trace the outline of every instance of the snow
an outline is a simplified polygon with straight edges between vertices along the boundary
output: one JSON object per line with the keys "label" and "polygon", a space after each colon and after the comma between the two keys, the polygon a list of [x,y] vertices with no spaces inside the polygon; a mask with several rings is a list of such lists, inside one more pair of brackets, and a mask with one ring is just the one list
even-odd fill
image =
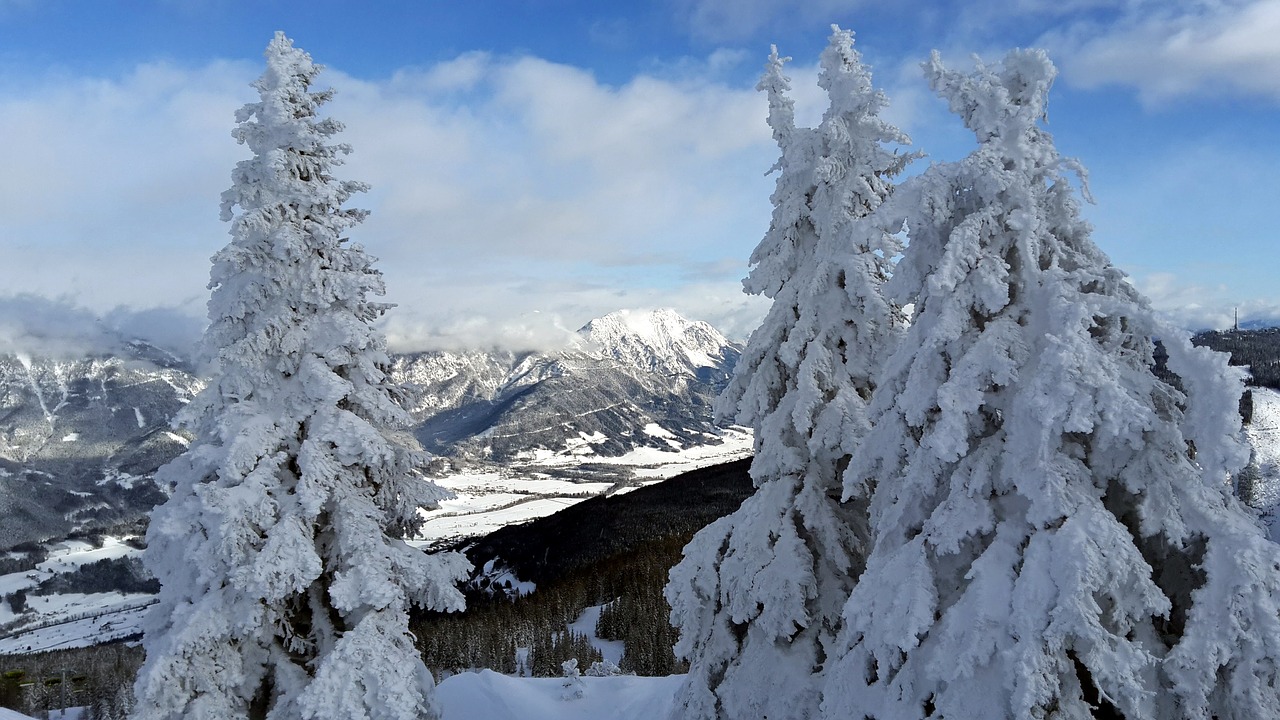
{"label": "snow", "polygon": [[[230,242],[212,258],[208,325],[202,344],[215,371],[209,385],[177,419],[195,438],[185,452],[157,472],[157,483],[175,488],[169,499],[152,511],[145,562],[162,583],[157,606],[149,616],[143,642],[147,657],[135,684],[137,718],[244,717],[260,683],[269,687],[272,716],[340,720],[375,715],[390,720],[430,717],[430,675],[409,639],[407,610],[412,603],[438,611],[462,609],[463,597],[454,585],[469,573],[469,563],[457,553],[423,554],[400,541],[420,525],[419,508],[434,506],[448,494],[418,476],[428,461],[405,431],[413,424],[384,368],[389,365],[385,338],[373,323],[390,307],[373,299],[386,293],[382,278],[362,246],[345,237],[367,214],[344,203],[368,186],[330,174],[351,147],[332,141],[343,125],[319,114],[332,93],[310,87],[321,68],[279,31],[267,49],[267,69],[254,84],[260,99],[237,110],[233,137],[254,155],[235,164],[231,188],[222,195],[221,218],[231,223]],[[288,622],[295,607],[310,607],[306,624]]]}
{"label": "snow", "polygon": [[[68,708],[64,710],[52,710],[48,711],[48,720],[82,720],[88,717],[87,708],[79,707],[77,708]],[[0,720],[35,720],[35,719],[6,708],[0,707]]]}
{"label": "snow", "polygon": [[436,697],[443,710],[442,720],[650,720],[667,717],[671,711],[673,695],[685,676],[647,677],[624,675],[608,677],[581,677],[585,687],[584,697],[572,700],[561,700],[563,686],[561,678],[515,678],[484,669],[477,673],[463,673],[446,678],[436,689]]}
{"label": "snow", "polygon": [[595,631],[604,605],[596,605],[584,609],[580,617],[568,626],[571,631],[586,636],[591,644],[600,651],[604,660],[611,662],[615,665],[620,665],[626,642],[605,640],[596,636]]}
{"label": "snow", "polygon": [[644,434],[662,439],[670,446],[677,451],[683,449],[682,444],[676,440],[676,436],[672,433],[656,423],[649,423],[641,430]]}
{"label": "snow", "polygon": [[676,375],[693,375],[698,368],[713,367],[719,363],[729,342],[721,333],[705,322],[687,320],[670,308],[649,311],[621,310],[591,321],[580,332],[588,344],[596,346],[607,355],[621,361],[658,372]]}
{"label": "snow", "polygon": [[687,472],[709,466],[734,461],[750,456],[753,450],[753,435],[749,429],[737,425],[722,430],[721,437],[722,443],[718,445],[697,445],[686,448],[676,453],[645,447],[636,449],[624,455],[605,461],[611,464],[632,466],[635,477],[657,480],[666,479]]}
{"label": "snow", "polygon": [[105,537],[101,547],[96,547],[85,541],[71,540],[58,543],[52,546],[47,560],[37,566],[38,569],[51,573],[70,571],[86,564],[106,559],[111,559],[138,554],[138,550],[126,544],[123,538],[113,537]]}
{"label": "snow", "polygon": [[[738,425],[720,429],[719,444],[696,445],[676,451],[647,447],[640,447],[617,457],[598,457],[590,459],[592,463],[630,469],[635,477],[655,480],[666,479],[682,473],[712,465],[730,462],[750,455],[753,447],[753,436],[750,429]],[[538,467],[557,468],[580,464],[581,458],[565,457],[543,449],[526,454],[522,468],[533,469]],[[651,424],[645,428],[647,434],[655,435],[648,429],[659,426]]]}
{"label": "snow", "polygon": [[670,439],[675,437],[672,433],[656,423],[650,423],[645,425],[642,431],[646,434],[655,437]]}
{"label": "snow", "polygon": [[730,382],[716,404],[717,415],[754,427],[757,448],[750,472],[757,490],[739,509],[702,529],[685,548],[683,560],[673,568],[665,591],[680,638],[674,653],[689,660],[688,679],[675,698],[681,718],[704,720],[722,717],[817,717],[820,674],[834,646],[842,608],[849,595],[866,535],[855,507],[839,505],[840,471],[867,430],[866,399],[874,388],[875,373],[896,344],[902,315],[883,296],[881,285],[901,247],[892,234],[901,223],[883,223],[873,214],[892,193],[888,182],[912,156],[894,152],[886,144],[905,144],[907,137],[877,116],[886,103],[852,45],[852,34],[834,26],[829,47],[823,52],[819,82],[831,101],[818,128],[797,127],[784,61],[774,48],[757,89],[768,93],[768,122],[781,152],[771,225],[750,258],[752,268],[743,289],[773,299],[772,308],[743,351]]}
{"label": "snow", "polygon": [[[643,447],[617,457],[576,456],[568,457],[544,450],[528,453],[523,461],[500,469],[465,469],[432,481],[455,494],[453,498],[440,501],[438,509],[419,511],[425,521],[413,544],[420,546],[436,546],[444,542],[479,536],[507,525],[540,518],[593,496],[624,493],[689,471],[746,457],[752,453],[752,435],[749,429],[735,426],[721,430],[719,445],[695,445],[676,452]],[[581,466],[584,460],[616,471],[624,480],[617,482],[578,482],[550,477],[549,472],[561,472]],[[666,431],[652,423],[644,430],[653,435]]]}
{"label": "snow", "polygon": [[[499,586],[505,587],[516,595],[523,596],[534,592],[537,586],[533,582],[522,580],[511,570],[505,566],[505,562],[496,557],[486,561],[476,580],[489,579],[490,587]],[[524,647],[523,651],[527,653],[528,649]]]}
{"label": "snow", "polygon": [[[1263,472],[1264,477],[1274,478],[1280,475],[1280,391],[1270,388],[1256,387],[1252,389],[1253,399],[1253,410],[1252,423],[1244,427],[1255,451],[1255,460]],[[1280,488],[1276,488],[1276,493],[1280,495]]]}
{"label": "snow", "polygon": [[103,477],[96,482],[98,486],[114,483],[125,489],[131,489],[136,482],[147,479],[143,476],[129,474],[121,471],[117,468],[107,466],[102,469]]}
{"label": "snow", "polygon": [[65,435],[61,438],[61,442],[73,442],[78,441],[80,436],[78,432],[72,432]]}
{"label": "snow", "polygon": [[101,593],[92,595],[72,594],[46,597],[30,596],[27,603],[43,617],[53,618],[34,629],[0,637],[0,654],[13,654],[60,649],[87,647],[140,635],[148,609],[154,604],[154,597],[143,594]]}
{"label": "snow", "polygon": [[1253,460],[1259,473],[1258,485],[1254,490],[1253,504],[1261,509],[1273,540],[1280,541],[1280,518],[1276,517],[1280,509],[1280,391],[1269,388],[1252,388],[1253,398],[1253,414],[1251,424],[1245,426],[1246,433],[1254,452]]}
{"label": "snow", "polygon": [[418,546],[431,545],[442,540],[465,538],[488,534],[502,527],[543,517],[580,502],[586,498],[570,498],[558,497],[531,500],[497,510],[463,515],[451,515],[429,518],[413,543]]}
{"label": "snow", "polygon": [[[14,614],[8,603],[0,603],[0,624],[15,623],[11,629],[0,634],[0,654],[59,648],[83,647],[138,634],[144,610],[153,601],[150,595],[109,592],[89,594],[69,593],[44,596],[28,595],[27,602],[29,611],[20,616]],[[51,546],[49,558],[33,570],[0,576],[0,597],[23,589],[31,589],[55,575],[70,572],[87,563],[139,554],[138,550],[124,543],[124,538],[106,537],[101,548],[79,540],[61,542]]]}

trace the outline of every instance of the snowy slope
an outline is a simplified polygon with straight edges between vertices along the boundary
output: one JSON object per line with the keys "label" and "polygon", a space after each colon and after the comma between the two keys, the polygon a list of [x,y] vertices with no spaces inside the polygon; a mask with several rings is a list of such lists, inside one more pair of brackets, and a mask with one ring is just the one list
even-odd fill
{"label": "snowy slope", "polygon": [[1253,449],[1252,466],[1257,472],[1257,481],[1247,497],[1251,505],[1262,512],[1264,522],[1268,525],[1271,538],[1280,542],[1280,392],[1270,388],[1252,388],[1253,408],[1252,422],[1244,427]]}
{"label": "snowy slope", "polygon": [[[550,514],[595,495],[621,493],[689,470],[742,458],[751,452],[751,434],[741,428],[717,428],[709,405],[736,363],[738,348],[707,324],[685,320],[672,311],[614,313],[584,326],[577,346],[551,354],[490,352],[428,353],[395,357],[392,375],[413,390],[410,406],[422,424],[416,433],[431,450],[451,456],[437,481],[458,495],[437,510],[424,512],[427,522],[417,542],[428,547],[449,543]],[[169,429],[172,417],[204,384],[178,360],[146,345],[134,344],[114,356],[59,359],[0,354],[0,536],[0,551],[26,540],[60,539],[77,527],[142,517],[162,496],[149,478],[156,468],[183,450],[184,440]],[[68,647],[134,634],[148,597],[115,593],[73,596],[29,597],[29,613],[17,618],[4,598],[8,593],[33,587],[53,574],[106,556],[80,542],[62,545],[39,571],[0,576],[0,651]],[[109,539],[106,552],[133,552]]]}
{"label": "snowy slope", "polygon": [[[663,718],[669,710],[676,690],[684,676],[656,677],[621,676],[610,678],[583,678],[586,689],[583,698],[570,701],[560,700],[560,680],[552,678],[514,678],[486,671],[456,675],[444,680],[437,689],[437,698],[443,710],[443,720],[504,720],[518,718],[522,720],[623,720]],[[28,716],[0,707],[0,720],[36,720]],[[65,717],[70,720],[78,716],[73,709]],[[49,717],[60,720],[59,711],[54,710]]]}
{"label": "snowy slope", "polygon": [[[542,517],[593,496],[624,493],[693,470],[747,457],[752,451],[752,434],[744,428],[731,427],[722,430],[716,445],[700,445],[678,451],[639,448],[616,458],[595,458],[591,466],[584,466],[581,460],[544,451],[522,455],[522,459],[502,467],[493,466],[456,471],[434,479],[437,484],[454,492],[455,498],[441,502],[440,509],[421,512],[426,521],[416,543],[428,547],[450,544],[462,539],[487,534],[501,527]],[[574,474],[569,478],[556,477],[550,474],[559,471]]]}
{"label": "snowy slope", "polygon": [[[151,595],[139,593],[103,592],[90,594],[72,593],[27,596],[27,612],[16,616],[7,602],[0,602],[0,654],[17,653],[88,646],[112,640],[135,636],[141,632],[141,620],[153,600]],[[21,590],[28,590],[59,573],[69,572],[83,565],[101,560],[140,554],[139,550],[126,544],[119,538],[107,537],[100,548],[82,541],[67,541],[54,544],[50,549],[49,557],[34,570],[0,576],[0,597]]]}
{"label": "snowy slope", "polygon": [[201,388],[203,383],[173,358],[146,344],[124,344],[116,355],[72,358],[35,357],[23,354],[0,354],[0,517],[0,550],[27,541],[63,536],[80,527],[138,520],[162,497],[148,480],[155,469],[183,450],[183,439],[170,432],[170,418]]}
{"label": "snowy slope", "polygon": [[685,676],[643,677],[624,675],[609,677],[582,677],[585,688],[584,697],[572,700],[562,700],[562,680],[555,678],[518,678],[484,670],[477,673],[464,673],[447,678],[437,688],[437,698],[443,708],[443,720],[651,720],[668,717],[675,693]]}
{"label": "snowy slope", "polygon": [[585,341],[584,350],[589,352],[593,349],[630,366],[667,375],[697,375],[731,366],[736,360],[736,347],[717,330],[705,322],[688,320],[669,308],[650,311],[621,310],[591,321],[580,330],[579,334]]}
{"label": "snowy slope", "polygon": [[620,311],[587,323],[572,346],[553,353],[422,353],[397,360],[392,376],[413,388],[412,412],[420,424],[415,434],[428,451],[471,460],[506,462],[531,454],[564,457],[571,461],[618,456],[645,447],[672,452],[696,445],[719,444],[710,403],[727,382],[741,350],[707,323],[688,321],[669,309],[648,312]]}
{"label": "snowy slope", "polygon": [[[551,465],[563,477],[581,463],[615,458],[643,448],[664,456],[641,461],[645,465],[681,462],[680,452],[699,447],[717,448],[723,441],[711,418],[710,403],[737,360],[737,347],[705,323],[688,321],[671,311],[621,312],[587,323],[576,346],[554,353],[515,353],[500,351],[433,352],[394,357],[391,376],[411,389],[408,406],[419,425],[415,433],[430,452],[470,461]],[[170,430],[172,416],[205,384],[182,360],[152,345],[118,339],[111,354],[49,357],[19,352],[0,354],[0,518],[0,551],[23,542],[61,538],[78,529],[108,527],[141,519],[163,496],[150,480],[155,469],[182,451],[185,440]],[[617,480],[616,467],[602,469]]]}
{"label": "snowy slope", "polygon": [[[27,594],[27,612],[16,616],[8,602],[0,602],[0,654],[82,647],[141,634],[143,616],[155,600],[148,593],[100,592],[91,594],[62,593],[39,596]],[[0,596],[32,588],[59,573],[67,573],[91,562],[119,557],[140,555],[141,551],[124,543],[122,538],[107,537],[98,548],[84,541],[68,541],[51,544],[48,559],[29,572],[0,575]]]}

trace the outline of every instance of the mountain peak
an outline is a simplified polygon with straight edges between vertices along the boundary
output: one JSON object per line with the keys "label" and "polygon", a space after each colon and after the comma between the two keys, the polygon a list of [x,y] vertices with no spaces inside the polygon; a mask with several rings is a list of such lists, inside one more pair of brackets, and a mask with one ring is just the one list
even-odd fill
{"label": "mountain peak", "polygon": [[729,353],[736,357],[737,347],[707,322],[688,320],[670,308],[650,310],[619,310],[589,322],[578,332],[590,348],[605,355],[650,371],[671,374],[699,375],[699,368],[723,367]]}

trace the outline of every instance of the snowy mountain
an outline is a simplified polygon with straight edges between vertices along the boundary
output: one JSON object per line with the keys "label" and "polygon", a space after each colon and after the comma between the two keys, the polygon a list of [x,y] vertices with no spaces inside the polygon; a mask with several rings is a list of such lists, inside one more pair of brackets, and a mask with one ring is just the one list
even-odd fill
{"label": "snowy mountain", "polygon": [[579,332],[585,351],[595,350],[628,366],[668,376],[692,376],[705,383],[723,385],[737,360],[741,348],[726,339],[720,332],[705,322],[687,320],[669,308],[646,312],[622,310],[588,322]]}
{"label": "snowy mountain", "polygon": [[647,312],[619,311],[587,323],[572,346],[558,352],[515,354],[506,352],[422,353],[397,359],[392,374],[416,390],[411,410],[420,423],[416,433],[425,448],[436,453],[464,458],[501,461],[553,459],[559,457],[615,457],[643,446],[674,451],[697,445],[720,443],[709,405],[730,377],[741,349],[708,324],[687,320],[669,309]]}
{"label": "snowy mountain", "polygon": [[170,431],[170,419],[204,384],[177,359],[152,345],[126,342],[115,355],[63,359],[32,357],[24,354],[0,354],[0,517],[0,549],[25,541],[64,536],[86,526],[101,527],[140,520],[162,496],[149,480],[156,468],[180,452],[186,440]]}
{"label": "snowy mountain", "polygon": [[[641,463],[651,465],[679,451],[723,442],[713,423],[709,404],[731,372],[739,349],[708,324],[686,320],[672,311],[621,311],[587,323],[573,346],[560,352],[520,354],[502,351],[435,352],[398,356],[393,360],[392,376],[408,387],[417,434],[427,449],[460,462],[550,461],[566,471],[586,460],[617,457],[643,447],[662,457]],[[0,354],[0,518],[0,551],[23,542],[63,538],[79,530],[95,530],[140,520],[163,496],[149,479],[156,469],[183,450],[185,441],[169,427],[174,414],[205,384],[186,362],[151,344],[118,340],[111,351],[76,356],[42,357],[20,353]]]}

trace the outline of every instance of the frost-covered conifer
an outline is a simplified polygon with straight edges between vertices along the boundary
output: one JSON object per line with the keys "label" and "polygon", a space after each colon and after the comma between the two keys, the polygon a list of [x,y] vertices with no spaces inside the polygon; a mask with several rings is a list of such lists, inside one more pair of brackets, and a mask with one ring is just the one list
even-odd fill
{"label": "frost-covered conifer", "polygon": [[774,49],[758,88],[769,95],[769,123],[782,152],[770,228],[750,259],[754,267],[744,284],[747,291],[771,298],[774,304],[760,328],[753,333],[718,411],[754,428],[756,454],[750,471],[758,491],[736,512],[706,527],[689,545],[666,590],[681,637],[675,651],[690,661],[690,673],[677,695],[675,718],[816,718],[820,674],[854,578],[861,569],[866,533],[865,510],[840,503],[841,471],[867,426],[866,404],[872,393],[872,376],[901,333],[900,311],[884,300],[880,288],[899,249],[896,239],[871,217],[892,190],[888,182],[911,158],[886,149],[885,143],[907,143],[906,137],[877,116],[886,102],[852,47],[852,33],[834,28],[819,80],[831,103],[818,128],[796,128],[782,59]]}
{"label": "frost-covered conifer", "polygon": [[388,363],[385,341],[372,325],[388,306],[367,299],[383,293],[382,279],[366,252],[343,237],[365,214],[342,206],[363,184],[335,179],[331,173],[349,147],[329,141],[342,126],[316,114],[331,93],[309,89],[320,68],[279,32],[266,50],[267,70],[255,83],[261,99],[239,110],[234,136],[254,154],[237,165],[221,206],[232,240],[213,258],[206,351],[215,362],[215,378],[181,418],[196,438],[184,454],[162,469],[162,478],[175,485],[171,499],[154,512],[148,533],[147,563],[162,583],[160,602],[149,617],[144,643],[148,657],[136,683],[137,719],[232,720],[266,712],[267,718],[412,719],[438,716],[432,700],[432,680],[406,630],[410,604],[457,610],[463,601],[453,585],[467,565],[459,555],[427,556],[401,540],[420,523],[417,509],[433,506],[443,493],[417,473],[425,458],[402,428],[409,421],[384,370]]}
{"label": "frost-covered conifer", "polygon": [[[1228,476],[1244,462],[1235,407],[1241,384],[1219,355],[1190,348],[1185,335],[1171,332],[1091,240],[1065,172],[1079,167],[1060,157],[1041,125],[1055,69],[1041,51],[1014,51],[1000,64],[967,74],[944,69],[936,55],[926,66],[932,85],[977,136],[979,147],[960,163],[935,166],[894,195],[919,210],[908,218],[910,244],[887,289],[891,297],[915,302],[914,322],[881,376],[871,410],[874,425],[845,474],[847,496],[870,499],[873,549],[845,610],[839,658],[827,672],[823,711],[828,718],[1198,718],[1280,717],[1277,664],[1280,642],[1280,554],[1229,490]],[[1152,371],[1152,337],[1165,339],[1181,391],[1158,380]]]}

